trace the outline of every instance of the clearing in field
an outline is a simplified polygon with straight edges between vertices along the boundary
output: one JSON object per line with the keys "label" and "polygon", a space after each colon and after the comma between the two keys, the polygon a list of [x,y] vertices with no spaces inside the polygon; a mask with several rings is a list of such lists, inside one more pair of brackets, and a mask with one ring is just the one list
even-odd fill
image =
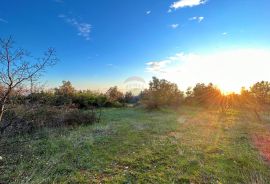
{"label": "clearing in field", "polygon": [[[55,129],[46,129],[30,136],[18,136],[6,141],[1,140],[1,147],[6,148],[0,152],[3,156],[0,179],[12,183],[261,183],[268,183],[270,179],[270,167],[264,159],[268,158],[264,151],[263,145],[258,144],[257,138],[262,138],[255,135],[264,135],[269,124],[258,122],[247,114],[236,110],[231,110],[224,115],[215,110],[207,110],[199,108],[183,107],[177,111],[165,110],[149,112],[139,108],[105,109],[103,118],[101,123],[90,126],[82,126],[77,128]],[[269,141],[264,143],[269,145]]]}

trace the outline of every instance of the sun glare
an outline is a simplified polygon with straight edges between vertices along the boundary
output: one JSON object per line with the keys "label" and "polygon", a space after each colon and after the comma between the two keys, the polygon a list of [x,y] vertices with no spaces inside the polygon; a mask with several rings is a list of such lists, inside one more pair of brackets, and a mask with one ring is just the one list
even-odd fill
{"label": "sun glare", "polygon": [[226,85],[217,85],[217,86],[220,90],[222,94],[226,95],[234,93],[239,94],[240,94],[241,89],[240,89],[237,87],[241,85],[239,85],[235,87],[228,85],[224,84]]}
{"label": "sun glare", "polygon": [[154,63],[154,72],[165,78],[178,84],[182,89],[186,89],[188,87],[193,86],[197,83],[212,83],[220,88],[223,93],[239,93],[242,87],[248,87],[257,81],[266,80],[270,80],[270,77],[268,69],[270,68],[270,51],[261,49],[240,49],[236,50],[232,50],[208,54],[179,53],[174,56],[170,57],[166,60]]}

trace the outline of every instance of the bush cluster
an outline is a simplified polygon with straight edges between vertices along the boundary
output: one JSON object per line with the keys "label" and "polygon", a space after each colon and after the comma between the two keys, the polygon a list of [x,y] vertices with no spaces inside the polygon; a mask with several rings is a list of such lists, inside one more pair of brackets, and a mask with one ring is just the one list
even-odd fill
{"label": "bush cluster", "polygon": [[149,89],[145,90],[142,94],[142,98],[141,101],[143,105],[145,105],[146,108],[151,109],[155,109],[166,106],[178,106],[184,99],[183,91],[182,93],[178,88],[177,85],[166,80],[160,80],[153,76],[153,80],[149,83]]}
{"label": "bush cluster", "polygon": [[1,134],[12,135],[17,134],[30,133],[37,129],[46,127],[51,128],[70,126],[87,125],[95,123],[100,121],[101,111],[94,109],[85,111],[77,109],[64,108],[60,108],[48,106],[37,106],[37,107],[21,105],[16,108],[5,113],[3,120],[3,124],[1,128]]}
{"label": "bush cluster", "polygon": [[135,103],[139,100],[130,93],[123,94],[123,93],[119,91],[117,87],[110,88],[106,93],[99,93],[88,90],[84,91],[76,91],[75,89],[69,81],[64,81],[61,86],[50,91],[33,92],[27,95],[13,95],[10,99],[8,105],[13,105],[12,110],[10,110],[6,113],[0,126],[1,133],[6,132],[9,134],[13,134],[31,132],[37,128],[48,127],[54,127],[69,126],[91,124],[99,121],[101,113],[101,107],[124,107],[128,103]]}
{"label": "bush cluster", "polygon": [[[149,84],[149,88],[143,91],[140,95],[136,96],[129,92],[125,94],[120,91],[117,87],[112,87],[105,93],[99,93],[91,91],[76,91],[69,81],[63,81],[62,86],[51,91],[34,93],[27,95],[15,95],[10,98],[10,104],[15,103],[16,111],[10,112],[4,114],[3,122],[0,128],[2,132],[7,127],[15,132],[18,131],[27,132],[37,128],[46,126],[51,127],[90,124],[98,121],[99,117],[94,109],[102,107],[123,107],[129,103],[138,103],[149,109],[156,109],[162,107],[177,107],[182,104],[217,108],[224,112],[233,107],[250,109],[259,117],[260,111],[264,111],[270,107],[270,83],[264,81],[256,83],[248,89],[243,88],[240,95],[234,93],[224,95],[217,87],[210,83],[209,84],[199,83],[193,88],[188,88],[185,93],[179,90],[177,85],[166,80],[153,77]],[[87,113],[82,110],[90,110]],[[24,106],[23,110],[19,108]]]}
{"label": "bush cluster", "polygon": [[44,92],[44,91],[29,94],[23,98],[24,100],[20,96],[20,103],[40,104],[44,105],[55,106],[68,106],[80,109],[89,109],[93,107],[122,107],[126,105],[124,104],[131,103],[138,103],[138,98],[132,95],[132,93],[128,92],[124,94],[116,87],[112,87],[105,93],[94,92],[89,90],[81,91],[76,91],[72,85],[69,81],[63,81],[62,86],[51,91]]}

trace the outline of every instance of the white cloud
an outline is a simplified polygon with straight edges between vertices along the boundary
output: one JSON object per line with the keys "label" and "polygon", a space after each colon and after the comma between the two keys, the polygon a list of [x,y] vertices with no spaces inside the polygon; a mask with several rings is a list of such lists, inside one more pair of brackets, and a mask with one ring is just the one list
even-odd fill
{"label": "white cloud", "polygon": [[225,36],[229,34],[227,32],[223,32],[223,33],[221,34]]}
{"label": "white cloud", "polygon": [[198,21],[199,23],[203,21],[204,19],[204,17],[200,16],[201,17],[194,16],[196,17],[191,17],[189,20],[193,21],[194,20]]}
{"label": "white cloud", "polygon": [[146,63],[147,67],[146,70],[149,72],[157,72],[159,73],[164,71],[162,70],[166,71],[163,69],[165,69],[170,62],[171,64],[171,60],[167,59],[169,60],[158,61],[154,61]]}
{"label": "white cloud", "polygon": [[198,21],[200,22],[204,20],[204,17],[198,17]]}
{"label": "white cloud", "polygon": [[4,23],[8,23],[8,21],[4,19],[0,18],[0,22]]}
{"label": "white cloud", "polygon": [[199,82],[207,83],[211,82],[217,85],[222,89],[228,92],[231,91],[239,91],[242,86],[248,87],[257,81],[266,80],[270,81],[269,69],[270,67],[270,49],[234,49],[236,50],[231,50],[209,54],[178,53],[164,61],[158,61],[147,63],[147,71],[152,73],[159,77],[169,80],[178,84],[183,89],[194,85]]}
{"label": "white cloud", "polygon": [[88,23],[80,22],[76,19],[74,18],[69,18],[65,15],[64,14],[60,14],[59,16],[58,14],[58,17],[63,19],[68,23],[76,28],[78,32],[77,34],[80,36],[84,37],[86,40],[90,40],[90,36],[92,25]]}
{"label": "white cloud", "polygon": [[146,11],[146,15],[152,14],[151,13],[150,9],[149,11]]}
{"label": "white cloud", "polygon": [[177,29],[175,28],[179,27],[179,24],[172,24],[169,26],[173,29]]}
{"label": "white cloud", "polygon": [[170,9],[175,9],[175,10],[180,8],[189,7],[197,6],[202,4],[206,3],[206,0],[181,0],[177,1],[170,5]]}

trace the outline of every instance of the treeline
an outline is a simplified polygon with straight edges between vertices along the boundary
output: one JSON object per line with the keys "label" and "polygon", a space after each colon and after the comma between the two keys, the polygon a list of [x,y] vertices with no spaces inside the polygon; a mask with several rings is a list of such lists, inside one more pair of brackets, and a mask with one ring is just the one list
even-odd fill
{"label": "treeline", "polygon": [[177,85],[170,82],[164,79],[160,80],[154,77],[150,83],[149,88],[142,92],[140,101],[146,108],[151,109],[155,109],[163,107],[179,107],[182,105],[200,106],[204,108],[209,108],[217,110],[222,113],[225,113],[232,109],[244,110],[244,112],[248,112],[251,116],[253,113],[257,120],[262,121],[264,117],[269,118],[270,108],[270,83],[266,81],[258,82],[254,84],[248,89],[242,87],[240,94],[235,93],[227,94],[223,94],[220,89],[211,83],[207,84],[201,83],[196,84],[193,88],[188,88],[185,92],[178,89]]}
{"label": "treeline", "polygon": [[105,93],[90,91],[92,90],[76,90],[72,85],[70,81],[63,81],[61,86],[52,90],[33,92],[27,95],[23,94],[15,93],[13,94],[17,94],[10,97],[10,102],[21,104],[36,104],[52,106],[65,106],[71,108],[86,109],[104,107],[126,107],[128,104],[141,105],[149,109],[157,109],[163,107],[178,107],[182,105],[189,105],[220,108],[223,111],[230,108],[245,108],[253,106],[255,108],[261,107],[262,108],[270,105],[270,83],[266,81],[257,82],[248,89],[242,87],[240,94],[235,93],[223,94],[218,87],[211,83],[207,84],[201,83],[196,84],[194,87],[190,87],[185,91],[181,91],[176,84],[170,82],[164,79],[160,79],[153,77],[149,84],[149,88],[142,91],[139,95],[135,95],[130,92],[123,93],[116,86],[109,88]]}
{"label": "treeline", "polygon": [[166,107],[179,108],[184,105],[195,106],[200,106],[204,108],[213,108],[221,112],[225,112],[233,108],[239,108],[250,111],[255,114],[258,119],[261,120],[261,112],[269,112],[270,102],[270,83],[265,81],[255,83],[248,89],[242,88],[240,95],[235,93],[229,94],[222,94],[221,90],[211,83],[207,84],[199,83],[194,86],[189,88],[185,91],[181,91],[176,84],[170,82],[164,79],[160,79],[153,77],[149,84],[149,88],[144,90],[138,95],[134,95],[130,92],[123,93],[116,87],[111,87],[105,93],[98,92],[94,92],[90,90],[76,90],[69,81],[63,81],[61,86],[52,90],[31,92],[26,93],[15,89],[7,101],[7,110],[4,116],[2,125],[0,129],[2,133],[6,130],[13,132],[27,132],[37,128],[46,126],[53,127],[72,125],[91,124],[100,121],[102,108],[113,107],[141,106],[147,109],[153,110]]}
{"label": "treeline", "polygon": [[[131,104],[137,104],[139,100],[139,96],[135,96],[130,92],[122,93],[116,86],[109,88],[105,93],[90,91],[92,90],[76,90],[72,85],[70,81],[63,81],[61,86],[54,89],[46,90],[25,90],[28,88],[23,88],[24,90],[20,88],[13,90],[6,102],[5,106],[5,110],[0,127],[0,135],[4,133],[11,135],[20,133],[31,132],[37,128],[52,127],[73,126],[87,124],[92,124],[100,121],[102,114],[101,108],[112,107],[119,108],[128,106]],[[0,94],[2,89],[0,86]]]}
{"label": "treeline", "polygon": [[200,83],[197,84],[193,87],[188,88],[185,92],[178,89],[177,85],[168,81],[163,79],[161,80],[154,77],[149,84],[149,88],[142,92],[142,96],[141,101],[146,107],[151,109],[168,106],[191,105],[220,108],[221,112],[231,108],[251,108],[259,110],[262,110],[270,105],[270,83],[266,81],[257,82],[248,89],[243,87],[240,94],[235,93],[227,94],[223,94],[219,88],[211,83],[208,84]]}
{"label": "treeline", "polygon": [[123,107],[127,104],[131,103],[135,103],[139,100],[138,96],[134,96],[131,92],[122,93],[117,87],[117,86],[109,88],[105,93],[90,91],[92,90],[76,90],[72,85],[70,81],[63,81],[61,86],[57,88],[45,91],[43,90],[37,92],[33,92],[27,95],[17,96],[17,102],[21,103],[36,104],[48,105],[53,106],[66,106],[72,108],[84,109],[104,107]]}

